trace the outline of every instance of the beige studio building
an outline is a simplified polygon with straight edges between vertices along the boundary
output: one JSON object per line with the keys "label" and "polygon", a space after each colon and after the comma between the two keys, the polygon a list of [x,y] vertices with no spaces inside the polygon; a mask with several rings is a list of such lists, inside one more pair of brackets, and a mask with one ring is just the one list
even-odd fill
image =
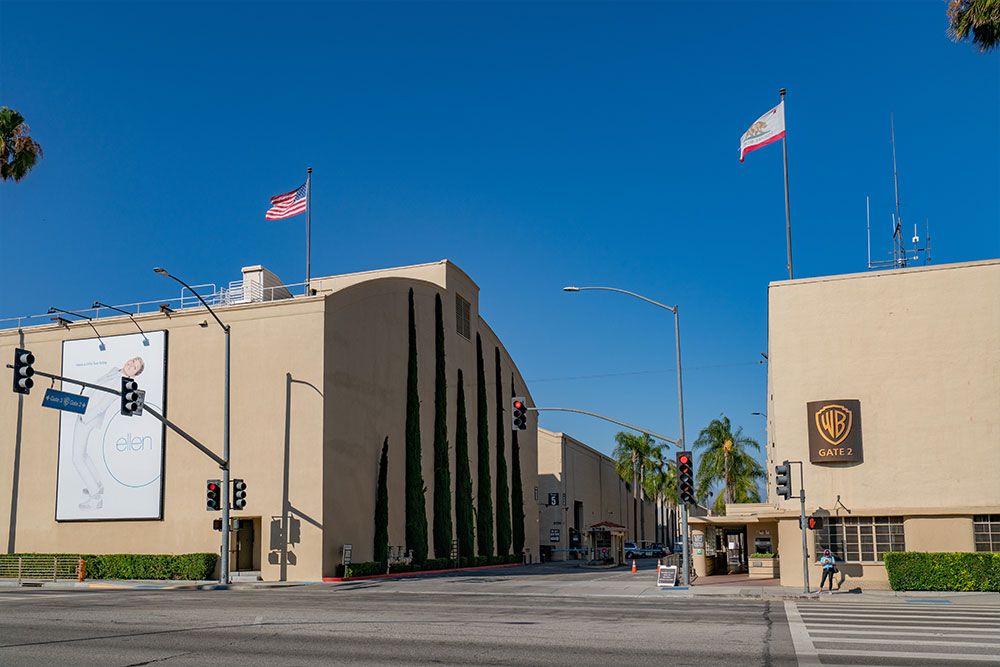
{"label": "beige studio building", "polygon": [[[458,371],[463,371],[474,498],[477,489],[476,412],[477,337],[481,338],[487,391],[491,479],[495,493],[497,428],[505,429],[507,473],[512,470],[510,423],[497,424],[497,408],[507,406],[511,392],[531,397],[515,364],[480,314],[478,286],[455,263],[443,262],[312,279],[309,296],[300,287],[287,287],[260,265],[244,268],[242,279],[221,288],[205,287],[221,320],[232,327],[231,476],[247,480],[247,506],[232,515],[241,521],[230,546],[232,570],[259,573],[263,580],[314,580],[334,576],[349,544],[353,562],[372,560],[376,482],[382,443],[388,437],[389,544],[404,546],[404,440],[408,352],[408,295],[412,289],[416,324],[422,454],[429,539],[432,534],[435,335],[435,297],[441,297],[445,340],[448,433],[453,513]],[[206,480],[221,477],[218,465],[150,417],[121,418],[118,402],[91,397],[93,410],[81,416],[41,406],[49,382],[36,377],[35,389],[22,400],[8,389],[0,392],[0,528],[7,553],[218,553],[220,535],[211,525],[221,514],[206,511]],[[0,354],[9,364],[16,346],[32,350],[36,369],[86,380],[111,377],[114,384],[124,370],[142,368],[136,378],[151,404],[208,447],[221,454],[224,364],[222,331],[190,293],[181,298],[124,307],[135,319],[111,310],[86,311],[94,320],[34,318],[0,331]],[[538,559],[538,531],[534,495],[537,473],[535,415],[529,415],[529,429],[519,434],[520,472],[524,492],[525,554]],[[497,356],[503,395],[498,406],[495,385]]]}
{"label": "beige studio building", "polygon": [[761,566],[750,554],[765,550],[778,554],[781,584],[801,587],[803,574],[799,508],[800,470],[792,465],[792,499],[786,500],[775,495],[774,467],[784,461],[802,461],[807,514],[822,518],[822,528],[808,531],[810,584],[819,585],[818,554],[828,547],[838,559],[841,588],[885,588],[889,584],[881,556],[892,551],[957,552],[1000,551],[1000,259],[771,282],[768,293],[767,488],[769,503],[727,506],[727,516],[692,518],[694,561],[699,574],[727,570],[727,561]]}

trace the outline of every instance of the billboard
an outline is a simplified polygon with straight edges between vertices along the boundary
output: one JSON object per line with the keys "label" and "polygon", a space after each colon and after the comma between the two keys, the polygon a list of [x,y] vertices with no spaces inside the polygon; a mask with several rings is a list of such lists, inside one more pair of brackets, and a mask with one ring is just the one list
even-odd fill
{"label": "billboard", "polygon": [[[60,413],[56,515],[56,521],[135,519],[162,519],[162,495],[164,426],[148,413],[131,417],[120,415],[120,396],[64,382],[62,390],[90,397],[84,414]],[[167,335],[165,331],[63,341],[62,375],[120,391],[122,376],[133,377],[145,393],[145,403],[165,414]]]}

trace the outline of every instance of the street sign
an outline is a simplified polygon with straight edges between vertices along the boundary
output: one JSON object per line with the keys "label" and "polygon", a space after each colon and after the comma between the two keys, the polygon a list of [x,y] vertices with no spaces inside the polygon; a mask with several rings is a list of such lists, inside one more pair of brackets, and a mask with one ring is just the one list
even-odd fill
{"label": "street sign", "polygon": [[559,492],[554,492],[552,493],[548,493],[548,506],[559,506]]}
{"label": "street sign", "polygon": [[85,413],[89,401],[88,397],[76,394],[61,391],[49,388],[44,395],[42,405],[49,408],[81,414]]}
{"label": "street sign", "polygon": [[671,587],[676,586],[677,580],[677,566],[667,566],[659,565],[657,573],[657,587]]}
{"label": "street sign", "polygon": [[550,531],[550,542],[561,542],[561,529],[557,528],[551,528]]}
{"label": "street sign", "polygon": [[342,554],[342,564],[346,566],[352,564],[352,554],[353,548],[352,544],[344,544]]}

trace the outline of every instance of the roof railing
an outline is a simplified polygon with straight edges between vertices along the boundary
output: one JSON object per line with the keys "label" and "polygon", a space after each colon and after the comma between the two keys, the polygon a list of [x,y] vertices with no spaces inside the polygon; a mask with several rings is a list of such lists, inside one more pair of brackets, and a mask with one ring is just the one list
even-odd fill
{"label": "roof railing", "polygon": [[[225,306],[293,298],[305,287],[305,282],[279,285],[264,288],[254,283],[246,284],[241,280],[230,282],[227,288],[220,288],[214,283],[201,284],[192,286],[211,306]],[[149,314],[164,310],[161,305],[172,311],[188,310],[202,307],[196,296],[186,288],[182,288],[178,297],[112,305],[108,307],[90,307],[73,309],[73,312],[96,319],[102,318],[102,311],[106,312],[106,316],[122,316],[115,310],[126,311],[132,315]],[[40,326],[53,321],[53,314],[47,313],[4,318],[0,318],[0,330],[19,329],[29,326]]]}

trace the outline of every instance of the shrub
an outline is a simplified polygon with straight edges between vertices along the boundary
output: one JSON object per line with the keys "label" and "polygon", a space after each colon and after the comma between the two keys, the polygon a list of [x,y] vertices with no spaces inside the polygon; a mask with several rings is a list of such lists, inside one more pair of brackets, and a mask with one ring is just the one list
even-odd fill
{"label": "shrub", "polygon": [[348,577],[367,576],[386,573],[386,567],[384,562],[374,561],[372,562],[365,562],[353,563],[347,566],[341,565],[337,565],[337,577]]}
{"label": "shrub", "polygon": [[947,553],[896,552],[885,554],[884,559],[891,588],[895,590],[974,591],[1000,591],[1000,553]]}
{"label": "shrub", "polygon": [[68,554],[14,554],[10,557],[44,556],[68,558],[82,558],[85,562],[87,579],[105,579],[206,580],[213,577],[218,556],[210,553],[192,553],[190,554],[112,554],[90,555]]}

